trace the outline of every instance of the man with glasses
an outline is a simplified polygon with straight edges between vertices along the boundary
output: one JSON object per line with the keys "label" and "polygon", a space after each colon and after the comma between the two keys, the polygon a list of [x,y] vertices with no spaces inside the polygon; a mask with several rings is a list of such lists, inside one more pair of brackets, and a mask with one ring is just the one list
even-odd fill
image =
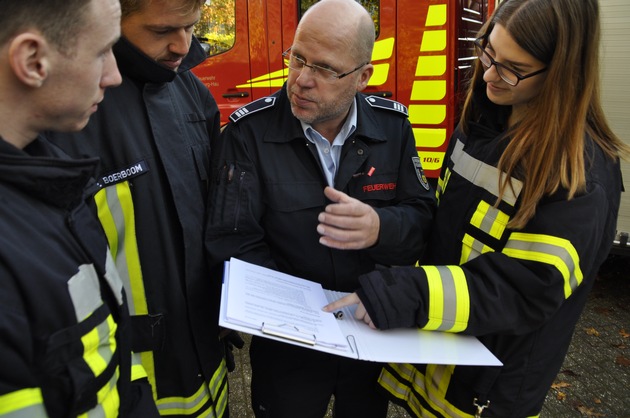
{"label": "man with glasses", "polygon": [[[422,171],[406,109],[397,102],[361,94],[374,71],[370,61],[375,38],[374,25],[368,12],[357,2],[350,0],[323,0],[310,8],[299,23],[293,44],[283,55],[288,68],[287,84],[272,96],[255,101],[233,113],[221,139],[223,149],[217,163],[210,200],[210,216],[206,239],[207,253],[217,267],[232,256],[250,262],[321,283],[324,288],[349,292],[358,286],[357,277],[382,265],[413,265],[421,254],[434,211],[434,197]],[[376,383],[382,364],[358,361],[267,339],[253,337],[250,352],[252,371],[252,405],[257,417],[287,417],[320,418],[325,414],[332,395],[335,400],[334,409],[336,418],[386,417],[388,400],[377,390]]]}

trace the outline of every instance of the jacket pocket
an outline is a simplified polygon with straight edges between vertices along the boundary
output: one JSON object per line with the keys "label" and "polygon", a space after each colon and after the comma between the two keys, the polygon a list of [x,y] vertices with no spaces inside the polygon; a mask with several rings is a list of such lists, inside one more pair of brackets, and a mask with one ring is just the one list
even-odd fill
{"label": "jacket pocket", "polygon": [[315,208],[322,208],[327,204],[324,192],[324,188],[321,183],[315,182],[278,182],[266,184],[268,195],[268,205],[272,210],[280,212],[292,212]]}
{"label": "jacket pocket", "polygon": [[56,332],[48,339],[42,365],[43,374],[42,379],[44,398],[68,400],[63,402],[52,402],[56,407],[63,410],[51,411],[53,416],[75,416],[88,411],[96,407],[99,399],[111,398],[111,403],[107,407],[118,409],[119,399],[116,390],[118,360],[116,334],[117,326],[108,307],[103,304],[83,321],[71,327]]}
{"label": "jacket pocket", "polygon": [[216,179],[213,181],[209,203],[210,207],[210,230],[208,231],[211,236],[217,233],[232,232],[238,231],[240,220],[244,215],[244,210],[251,210],[249,202],[255,201],[255,196],[251,196],[258,191],[253,185],[253,170],[249,167],[233,162],[225,162],[216,172]]}

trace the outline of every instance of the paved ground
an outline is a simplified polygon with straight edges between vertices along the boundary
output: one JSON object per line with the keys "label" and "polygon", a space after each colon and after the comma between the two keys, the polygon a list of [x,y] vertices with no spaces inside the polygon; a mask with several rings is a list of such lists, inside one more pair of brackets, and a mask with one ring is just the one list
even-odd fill
{"label": "paved ground", "polygon": [[[603,267],[591,294],[586,308],[577,326],[571,346],[562,368],[549,394],[541,416],[554,418],[559,417],[587,417],[630,418],[630,258],[614,256]],[[250,406],[249,386],[251,373],[246,345],[243,349],[236,351],[236,370],[230,374],[230,410],[231,418],[254,418]],[[411,417],[401,408],[390,404],[388,418],[407,418]],[[242,336],[248,341],[247,335]]]}

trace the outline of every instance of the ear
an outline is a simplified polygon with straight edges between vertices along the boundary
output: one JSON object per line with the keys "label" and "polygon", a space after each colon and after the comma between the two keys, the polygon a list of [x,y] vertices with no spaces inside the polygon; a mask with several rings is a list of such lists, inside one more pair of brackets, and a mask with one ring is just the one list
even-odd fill
{"label": "ear", "polygon": [[374,66],[370,63],[364,66],[361,71],[360,76],[357,83],[357,91],[363,91],[367,86],[370,79],[373,74],[374,70]]}
{"label": "ear", "polygon": [[43,83],[48,76],[50,63],[50,58],[49,54],[50,50],[49,44],[43,36],[35,32],[22,32],[11,41],[9,47],[9,63],[16,77],[26,85],[35,88],[41,87]]}

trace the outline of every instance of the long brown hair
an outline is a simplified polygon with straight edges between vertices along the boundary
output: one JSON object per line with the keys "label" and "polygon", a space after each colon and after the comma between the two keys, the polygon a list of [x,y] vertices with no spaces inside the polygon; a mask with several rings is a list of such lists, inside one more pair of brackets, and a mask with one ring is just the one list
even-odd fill
{"label": "long brown hair", "polygon": [[[601,106],[599,82],[599,54],[600,32],[598,0],[504,0],[481,30],[482,35],[489,34],[497,23],[503,26],[519,46],[548,67],[546,79],[539,95],[530,102],[523,118],[508,130],[510,141],[500,159],[497,167],[506,174],[500,181],[500,197],[510,186],[510,177],[515,176],[522,180],[524,185],[520,197],[520,207],[508,226],[515,229],[521,229],[535,214],[537,204],[543,197],[563,188],[568,191],[568,200],[583,191],[586,184],[585,133],[589,135],[608,157],[614,159],[630,156],[630,149],[613,133],[606,120]],[[467,133],[467,123],[479,117],[472,105],[473,92],[481,86],[484,69],[477,61],[460,121],[463,131]]]}

